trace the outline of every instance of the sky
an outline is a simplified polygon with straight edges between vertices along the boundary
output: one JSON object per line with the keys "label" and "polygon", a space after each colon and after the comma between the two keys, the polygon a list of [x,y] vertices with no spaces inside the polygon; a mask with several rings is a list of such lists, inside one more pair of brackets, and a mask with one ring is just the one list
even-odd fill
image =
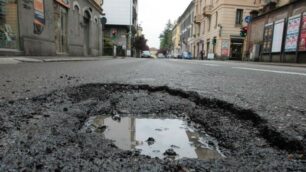
{"label": "sky", "polygon": [[165,26],[169,19],[173,22],[174,21],[178,19],[178,18],[184,11],[188,6],[192,0],[139,0],[138,3],[138,11],[139,9],[138,16],[138,22],[143,28],[143,33],[148,40],[148,44],[152,49],[152,47],[159,48],[160,40],[159,41],[159,36],[162,32],[164,30]]}

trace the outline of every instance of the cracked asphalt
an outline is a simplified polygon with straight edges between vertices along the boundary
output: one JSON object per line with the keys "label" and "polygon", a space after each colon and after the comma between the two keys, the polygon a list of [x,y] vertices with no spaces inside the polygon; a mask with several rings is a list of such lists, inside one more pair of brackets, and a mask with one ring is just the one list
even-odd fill
{"label": "cracked asphalt", "polygon": [[112,83],[135,84],[147,84],[153,86],[166,86],[176,89],[182,89],[188,91],[194,91],[207,98],[213,98],[227,102],[243,109],[249,109],[253,111],[265,120],[280,133],[287,138],[301,142],[305,149],[306,141],[306,68],[278,66],[270,65],[262,65],[254,63],[203,61],[170,60],[166,59],[157,60],[151,59],[117,58],[119,59],[107,59],[98,61],[68,62],[38,63],[0,64],[0,101],[5,102],[22,98],[28,98],[48,93],[51,91],[64,88],[68,86],[76,86],[91,83]]}

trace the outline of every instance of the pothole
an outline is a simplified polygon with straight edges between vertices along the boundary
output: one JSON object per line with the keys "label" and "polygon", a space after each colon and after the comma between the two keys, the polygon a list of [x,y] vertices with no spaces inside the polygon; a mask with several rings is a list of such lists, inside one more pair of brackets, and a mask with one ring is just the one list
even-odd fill
{"label": "pothole", "polygon": [[154,87],[147,85],[98,84],[88,84],[82,86],[57,90],[48,94],[32,98],[0,103],[0,171],[255,171],[305,171],[305,155],[303,151],[306,145],[300,141],[292,140],[279,133],[265,120],[251,110],[240,109],[233,105],[223,101],[202,97],[197,93],[173,89],[164,86]]}
{"label": "pothole", "polygon": [[153,118],[117,117],[104,116],[103,115],[90,117],[80,131],[86,133],[90,133],[94,132],[102,135],[107,139],[113,140],[117,147],[124,150],[136,150],[140,152],[140,154],[149,156],[153,158],[157,157],[162,159],[167,158],[176,159],[189,158],[193,158],[205,160],[209,160],[218,159],[224,157],[220,151],[217,142],[211,137],[195,128],[185,120],[181,119],[159,119]]}

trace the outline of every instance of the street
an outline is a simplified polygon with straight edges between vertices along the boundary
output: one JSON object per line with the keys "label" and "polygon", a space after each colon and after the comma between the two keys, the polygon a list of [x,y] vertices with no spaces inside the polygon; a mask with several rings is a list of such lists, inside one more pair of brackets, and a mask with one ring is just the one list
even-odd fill
{"label": "street", "polygon": [[[208,61],[165,59],[106,58],[98,61],[83,61],[31,63],[24,62],[13,64],[0,64],[0,71],[1,75],[0,82],[0,101],[2,108],[6,108],[5,104],[22,99],[27,100],[33,97],[48,94],[55,90],[64,89],[68,87],[74,88],[86,84],[108,84],[113,83],[134,85],[167,86],[171,89],[196,92],[202,97],[212,100],[221,101],[228,105],[219,106],[225,109],[232,104],[237,111],[248,110],[258,116],[260,120],[265,122],[265,127],[270,129],[265,131],[273,131],[276,136],[270,140],[271,133],[264,133],[260,128],[260,124],[257,124],[255,120],[247,117],[240,117],[243,119],[251,120],[258,129],[259,133],[273,147],[287,152],[291,157],[291,154],[301,154],[305,156],[306,140],[306,68],[271,65],[265,65],[258,63],[252,63],[224,61]],[[301,164],[294,166],[298,169],[305,167],[305,160],[301,160]],[[231,169],[243,169],[236,166]],[[261,169],[269,170],[273,166]],[[164,101],[165,104],[169,103]]]}
{"label": "street", "polygon": [[88,171],[119,172],[180,172],[225,171],[306,171],[306,0],[248,0],[221,1],[217,0],[159,0],[149,1],[127,0],[57,0],[53,1],[35,0],[0,0],[0,172]]}
{"label": "street", "polygon": [[[168,60],[155,60],[133,59],[128,58],[126,59],[108,59],[100,61],[78,62],[34,63],[22,63],[15,65],[1,65],[1,94],[2,100],[9,100],[35,96],[68,86],[74,86],[89,83],[113,83],[146,84],[160,86],[166,85],[173,88],[178,88],[190,91],[195,91],[206,97],[220,99],[246,109],[251,109],[264,116],[274,116],[272,121],[280,130],[287,129],[283,126],[289,126],[300,129],[300,131],[306,131],[306,109],[305,105],[306,99],[306,93],[305,89],[306,81],[306,68],[297,68],[280,66],[264,65],[236,62],[200,61]],[[59,77],[67,75],[77,79],[63,79]],[[304,132],[300,132],[299,136],[302,137]],[[292,118],[299,119],[296,121],[291,121]]]}

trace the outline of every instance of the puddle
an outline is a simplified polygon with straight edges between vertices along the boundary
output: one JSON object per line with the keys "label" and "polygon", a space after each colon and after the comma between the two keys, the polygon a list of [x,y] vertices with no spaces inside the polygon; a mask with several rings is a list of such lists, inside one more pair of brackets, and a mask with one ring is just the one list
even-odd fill
{"label": "puddle", "polygon": [[[216,143],[208,136],[203,134],[198,133],[195,129],[188,125],[187,122],[179,119],[162,119],[140,118],[135,118],[125,117],[115,121],[112,117],[96,116],[88,119],[81,131],[84,132],[94,132],[101,133],[106,138],[114,141],[115,145],[121,149],[126,150],[140,150],[142,155],[147,155],[153,158],[156,157],[161,158],[169,157],[173,159],[190,158],[194,158],[206,160],[217,159],[223,157],[218,148]],[[176,156],[172,155],[173,151],[177,154]],[[168,150],[168,155],[163,154]]]}

